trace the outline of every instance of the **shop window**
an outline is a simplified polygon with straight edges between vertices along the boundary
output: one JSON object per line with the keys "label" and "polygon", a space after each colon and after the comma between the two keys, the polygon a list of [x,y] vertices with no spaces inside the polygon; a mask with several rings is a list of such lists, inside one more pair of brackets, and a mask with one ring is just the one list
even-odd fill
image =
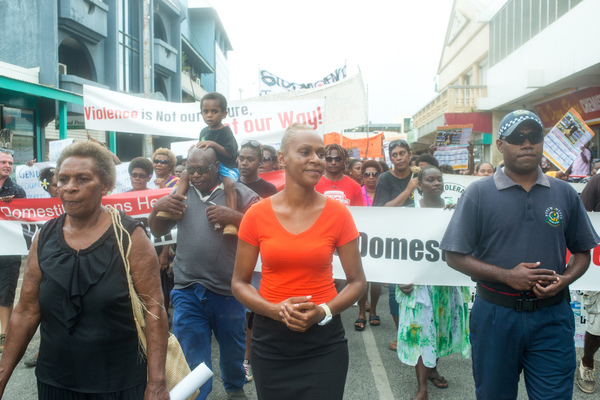
{"label": "shop window", "polygon": [[119,63],[119,90],[125,92],[129,92],[138,93],[140,86],[140,37],[141,33],[140,28],[140,3],[130,0],[118,0],[118,8],[119,52],[118,51]]}
{"label": "shop window", "polygon": [[493,66],[502,60],[558,19],[563,16],[574,7],[582,2],[582,0],[505,0],[505,4],[492,19],[489,23],[490,29],[490,38],[489,49],[490,65]]}
{"label": "shop window", "polygon": [[33,110],[7,107],[1,107],[1,127],[11,130],[13,134],[12,141],[12,150],[15,152],[13,156],[15,164],[22,164],[35,158],[35,136],[34,132],[35,126],[35,115]]}

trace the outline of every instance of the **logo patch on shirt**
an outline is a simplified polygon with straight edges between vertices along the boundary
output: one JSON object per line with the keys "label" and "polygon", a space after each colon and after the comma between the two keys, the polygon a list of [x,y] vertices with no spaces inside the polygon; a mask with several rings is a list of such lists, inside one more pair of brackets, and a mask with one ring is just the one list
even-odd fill
{"label": "logo patch on shirt", "polygon": [[562,215],[562,211],[559,209],[555,207],[548,207],[545,212],[545,215],[547,223],[554,227],[559,226],[561,225],[563,217]]}

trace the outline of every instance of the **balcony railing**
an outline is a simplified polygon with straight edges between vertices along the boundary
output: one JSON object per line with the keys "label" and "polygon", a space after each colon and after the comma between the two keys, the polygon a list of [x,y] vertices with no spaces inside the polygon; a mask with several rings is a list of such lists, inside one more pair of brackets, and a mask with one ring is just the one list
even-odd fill
{"label": "balcony railing", "polygon": [[198,101],[204,96],[207,92],[201,85],[200,79],[196,78],[190,78],[190,73],[184,70],[181,75],[181,83],[182,91],[193,97]]}
{"label": "balcony railing", "polygon": [[165,76],[169,76],[175,73],[177,69],[177,64],[178,52],[175,48],[164,41],[158,38],[154,38],[154,62],[156,70]]}
{"label": "balcony railing", "polygon": [[60,0],[58,3],[58,26],[62,29],[95,44],[107,37],[108,28],[107,19],[109,8],[107,4],[100,0]]}
{"label": "balcony railing", "polygon": [[487,97],[487,86],[475,85],[454,85],[448,87],[438,94],[439,95],[427,105],[413,115],[413,128],[420,128],[433,120],[446,113],[463,113],[476,111],[477,107],[477,99],[481,97]]}

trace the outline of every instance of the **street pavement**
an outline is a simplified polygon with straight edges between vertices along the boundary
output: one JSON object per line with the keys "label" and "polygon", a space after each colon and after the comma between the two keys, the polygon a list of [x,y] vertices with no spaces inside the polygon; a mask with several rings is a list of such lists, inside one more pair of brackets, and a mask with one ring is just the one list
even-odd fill
{"label": "street pavement", "polygon": [[[368,325],[363,332],[354,331],[354,322],[358,315],[358,308],[353,307],[346,311],[342,315],[349,346],[350,361],[344,399],[352,400],[379,399],[383,400],[402,399],[411,399],[416,392],[417,386],[414,368],[403,364],[399,361],[396,353],[388,349],[390,342],[394,340],[396,333],[387,302],[387,289],[383,288],[381,298],[382,302],[378,308],[378,314],[381,318],[381,326],[375,328]],[[462,359],[458,354],[440,359],[437,370],[449,381],[448,389],[439,389],[428,383],[429,399],[475,399],[474,386],[471,369],[471,361]],[[26,355],[17,367],[6,389],[4,399],[37,399],[37,393],[34,369],[25,367],[23,361],[34,355],[39,344],[39,334],[36,334],[29,346]],[[221,382],[218,364],[218,355],[219,351],[217,343],[213,339],[213,364],[215,376],[210,400],[227,399]],[[598,398],[600,391],[600,382],[594,395],[586,395],[575,386],[573,399],[590,400]],[[254,382],[250,382],[243,386],[249,399],[257,399]],[[524,383],[521,378],[518,399],[527,399]],[[596,354],[595,361],[600,364],[600,352]],[[596,380],[600,381],[600,374],[596,372]],[[578,357],[581,357],[581,349],[577,350]]]}

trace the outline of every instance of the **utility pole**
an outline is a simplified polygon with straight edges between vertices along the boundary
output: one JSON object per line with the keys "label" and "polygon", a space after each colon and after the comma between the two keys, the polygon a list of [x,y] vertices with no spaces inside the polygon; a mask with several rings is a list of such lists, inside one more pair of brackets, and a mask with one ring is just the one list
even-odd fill
{"label": "utility pole", "polygon": [[[142,36],[143,82],[143,88],[144,98],[150,98],[152,94],[152,85],[153,75],[152,70],[151,47],[150,22],[151,12],[151,0],[143,0],[143,27]],[[143,137],[143,153],[145,157],[151,157],[154,151],[153,146],[152,135],[144,134]]]}
{"label": "utility pole", "polygon": [[369,142],[369,131],[370,127],[369,112],[369,105],[368,100],[369,102],[369,96],[368,85],[367,83],[366,91],[366,95],[367,121],[366,137],[367,141],[366,146],[365,157],[363,158],[368,158]]}

